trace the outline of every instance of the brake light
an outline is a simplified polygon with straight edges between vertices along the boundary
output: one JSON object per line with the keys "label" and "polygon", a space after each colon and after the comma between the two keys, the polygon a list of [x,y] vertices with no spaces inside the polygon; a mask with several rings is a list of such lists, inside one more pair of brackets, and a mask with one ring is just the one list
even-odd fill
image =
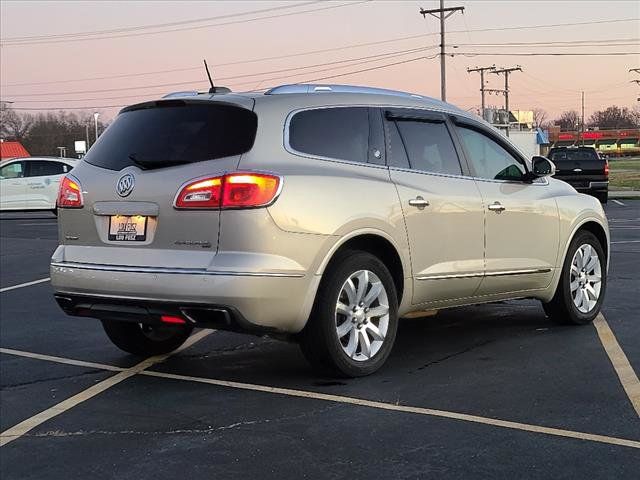
{"label": "brake light", "polygon": [[83,208],[83,201],[82,190],[79,181],[71,176],[69,175],[62,178],[60,185],[56,204],[58,208]]}
{"label": "brake light", "polygon": [[278,176],[269,174],[249,172],[236,172],[222,176],[196,180],[185,185],[178,194],[174,203],[175,208],[186,209],[248,208],[265,206],[273,202],[278,193],[281,180]]}
{"label": "brake light", "polygon": [[609,175],[609,164],[608,160],[605,160],[605,164],[604,171],[605,176],[608,177]]}
{"label": "brake light", "polygon": [[169,315],[161,315],[160,320],[161,318],[161,322],[169,324],[186,324],[186,322],[183,318],[175,316]]}

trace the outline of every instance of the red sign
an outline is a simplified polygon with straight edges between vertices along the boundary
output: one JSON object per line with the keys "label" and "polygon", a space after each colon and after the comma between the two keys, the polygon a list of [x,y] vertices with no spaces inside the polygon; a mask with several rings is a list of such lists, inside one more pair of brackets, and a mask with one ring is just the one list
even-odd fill
{"label": "red sign", "polygon": [[603,133],[601,132],[584,132],[581,137],[583,139],[598,139],[603,137]]}
{"label": "red sign", "polygon": [[576,137],[572,134],[562,134],[562,133],[558,135],[558,139],[561,140],[574,140],[575,138]]}

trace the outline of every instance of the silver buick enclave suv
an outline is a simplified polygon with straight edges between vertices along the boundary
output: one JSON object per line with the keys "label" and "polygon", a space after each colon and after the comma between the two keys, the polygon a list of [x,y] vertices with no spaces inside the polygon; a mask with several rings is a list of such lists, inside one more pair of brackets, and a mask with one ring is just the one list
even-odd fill
{"label": "silver buick enclave suv", "polygon": [[312,365],[339,375],[356,376],[372,373],[384,363],[394,343],[399,317],[455,306],[527,297],[540,299],[548,316],[561,323],[589,323],[598,313],[605,293],[609,246],[608,225],[600,202],[551,177],[555,166],[544,157],[526,158],[507,138],[479,118],[446,103],[412,94],[378,89],[333,85],[286,85],[261,93],[234,93],[214,88],[210,93],[182,93],[124,108],[73,172],[62,181],[58,200],[60,244],[51,261],[51,278],[57,300],[67,314],[100,318],[109,338],[124,351],[145,355],[167,352],[179,346],[196,326],[296,338]]}

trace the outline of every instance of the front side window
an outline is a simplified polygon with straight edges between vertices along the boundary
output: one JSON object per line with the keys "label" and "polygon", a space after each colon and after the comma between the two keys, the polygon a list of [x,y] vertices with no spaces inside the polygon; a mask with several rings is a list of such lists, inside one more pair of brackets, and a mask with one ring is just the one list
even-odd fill
{"label": "front side window", "polygon": [[27,176],[30,177],[48,176],[53,175],[59,175],[65,172],[65,165],[59,162],[55,161],[29,161],[28,164],[29,167]]}
{"label": "front side window", "polygon": [[369,118],[368,107],[337,107],[308,110],[296,113],[291,119],[289,127],[289,144],[296,151],[307,154],[335,159],[366,163],[368,158],[369,130]]}
{"label": "front side window", "polygon": [[0,177],[5,179],[20,178],[24,176],[23,166],[23,162],[15,162],[10,164],[3,166],[0,172]]}
{"label": "front side window", "polygon": [[446,125],[442,122],[434,122],[399,120],[395,122],[406,151],[411,168],[425,172],[455,175],[461,175],[462,171],[454,145]]}
{"label": "front side window", "polygon": [[461,141],[464,146],[478,177],[487,179],[508,180],[522,180],[525,170],[521,162],[495,141],[486,135],[470,128],[462,127],[458,127],[458,131]]}

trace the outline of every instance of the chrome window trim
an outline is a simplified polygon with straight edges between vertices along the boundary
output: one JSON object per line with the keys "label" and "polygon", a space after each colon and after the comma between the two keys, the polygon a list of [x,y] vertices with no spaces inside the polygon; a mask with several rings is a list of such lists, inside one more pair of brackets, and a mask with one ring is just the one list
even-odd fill
{"label": "chrome window trim", "polygon": [[276,277],[299,278],[304,277],[303,273],[256,272],[222,271],[217,271],[198,268],[182,268],[160,267],[134,266],[128,266],[97,264],[73,262],[51,262],[51,267],[112,272],[141,273],[166,274],[208,275],[217,276],[244,276],[267,277]]}
{"label": "chrome window trim", "polygon": [[[463,112],[457,112],[436,107],[426,106],[413,106],[389,104],[365,104],[358,103],[354,104],[327,104],[310,106],[298,108],[291,111],[287,114],[284,125],[283,148],[289,153],[301,157],[346,164],[364,166],[376,168],[391,168],[386,165],[381,165],[364,162],[360,162],[337,158],[321,156],[298,151],[290,145],[290,123],[293,116],[298,113],[311,110],[334,108],[354,108],[358,107],[365,108],[391,108],[421,110],[428,112],[435,112],[447,115],[460,115],[465,116]],[[415,170],[410,171],[415,172]]]}
{"label": "chrome window trim", "polygon": [[426,175],[449,178],[468,180],[475,180],[475,177],[464,175],[458,175],[432,172],[416,169],[389,166],[389,171],[394,171]]}
{"label": "chrome window trim", "polygon": [[539,268],[535,269],[526,269],[503,271],[494,271],[482,273],[483,272],[473,273],[454,274],[442,275],[424,275],[415,277],[418,280],[429,280],[452,279],[475,278],[483,277],[506,276],[514,275],[535,274],[549,273],[553,270],[550,268]]}

